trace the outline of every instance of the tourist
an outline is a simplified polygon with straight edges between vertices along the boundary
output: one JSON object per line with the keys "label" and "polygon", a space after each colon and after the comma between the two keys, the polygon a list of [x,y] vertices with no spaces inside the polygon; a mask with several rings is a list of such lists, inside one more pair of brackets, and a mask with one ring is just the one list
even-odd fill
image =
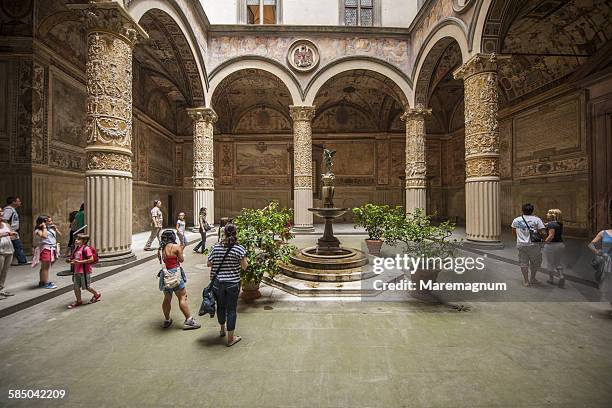
{"label": "tourist", "polygon": [[199,228],[199,232],[201,236],[201,240],[196,246],[193,251],[196,252],[201,248],[201,253],[204,253],[206,244],[206,234],[211,228],[206,220],[207,210],[205,207],[201,207],[199,211],[198,222]]}
{"label": "tourist", "polygon": [[[523,286],[527,287],[531,284],[536,284],[540,282],[536,278],[536,274],[540,268],[542,260],[541,245],[545,231],[545,227],[542,221],[539,217],[533,215],[534,207],[531,203],[527,203],[522,205],[522,214],[514,219],[511,225],[513,234],[516,238],[519,263],[523,277]],[[531,269],[531,276],[529,279],[529,269]]]}
{"label": "tourist", "polygon": [[186,227],[186,223],[185,218],[186,216],[184,212],[179,212],[178,217],[176,224],[176,230],[177,234],[180,244],[183,248],[183,249],[188,245],[188,241],[185,234]]}
{"label": "tourist", "polygon": [[3,214],[3,209],[0,209],[0,300],[13,295],[13,294],[5,289],[5,283],[9,266],[11,265],[14,249],[11,238],[16,236],[17,234],[11,227],[9,223],[4,221]]}
{"label": "tourist", "polygon": [[227,345],[231,346],[240,341],[241,337],[234,334],[237,316],[237,305],[240,288],[240,269],[245,270],[247,267],[246,251],[244,247],[237,243],[237,230],[235,224],[227,224],[224,229],[224,237],[223,241],[214,245],[208,258],[208,266],[212,268],[210,278],[213,283],[213,293],[217,302],[217,316],[220,327],[220,336],[223,337],[227,334]]}
{"label": "tourist", "polygon": [[546,261],[549,274],[549,279],[547,283],[554,284],[554,278],[555,272],[559,277],[558,284],[559,288],[564,288],[565,278],[561,264],[561,258],[565,248],[565,245],[562,238],[563,231],[562,212],[558,209],[549,209],[546,215],[548,221],[545,225],[547,235],[544,241],[543,254]]}
{"label": "tourist", "polygon": [[163,262],[167,271],[173,274],[179,273],[180,277],[178,285],[172,289],[168,289],[164,288],[164,270],[160,271],[159,278],[159,289],[164,292],[164,299],[162,304],[162,308],[165,319],[163,323],[163,328],[169,328],[173,321],[170,316],[172,295],[174,292],[178,298],[179,306],[185,318],[183,326],[183,330],[193,329],[197,329],[202,326],[195,321],[190,312],[187,301],[186,282],[186,276],[180,264],[184,261],[183,248],[176,243],[176,234],[171,230],[167,230],[162,233],[158,253],[158,257],[161,263]]}
{"label": "tourist", "polygon": [[74,248],[74,242],[76,234],[81,230],[84,225],[84,203],[82,203],[79,210],[71,212],[69,215],[70,228],[69,235],[69,240],[65,256],[69,258],[72,253]]}
{"label": "tourist", "polygon": [[162,204],[160,200],[154,200],[152,209],[150,210],[151,220],[151,227],[152,227],[150,235],[145,245],[144,250],[148,251],[152,250],[151,245],[154,239],[157,238],[160,243],[160,233],[163,226],[163,215],[160,209]]}
{"label": "tourist", "polygon": [[50,216],[42,215],[36,219],[35,237],[39,238],[39,243],[34,252],[32,267],[35,267],[40,261],[40,272],[39,287],[46,289],[54,289],[58,287],[53,282],[49,281],[49,272],[50,266],[54,263],[58,256],[57,249],[57,238],[60,234]]}
{"label": "tourist", "polygon": [[[599,282],[599,286],[602,298],[603,301],[608,300],[612,306],[612,227],[611,229],[603,230],[598,233],[588,246],[599,258],[597,263],[599,268],[598,273],[600,275]],[[609,316],[612,317],[612,311]],[[597,248],[598,245],[600,249]]]}
{"label": "tourist", "polygon": [[95,260],[92,248],[88,246],[89,240],[89,236],[84,234],[78,234],[75,238],[75,247],[68,261],[71,265],[73,272],[73,289],[77,300],[68,306],[68,310],[82,305],[81,289],[85,289],[93,295],[89,303],[95,303],[100,300],[101,294],[91,287],[91,281],[92,265]]}
{"label": "tourist", "polygon": [[11,237],[12,244],[14,248],[14,256],[17,260],[17,265],[20,266],[31,264],[27,260],[23,249],[23,245],[20,239],[19,234],[20,223],[19,220],[19,215],[16,209],[21,205],[21,201],[19,197],[8,197],[6,200],[6,207],[4,207],[4,211],[3,220],[6,221],[17,234]]}

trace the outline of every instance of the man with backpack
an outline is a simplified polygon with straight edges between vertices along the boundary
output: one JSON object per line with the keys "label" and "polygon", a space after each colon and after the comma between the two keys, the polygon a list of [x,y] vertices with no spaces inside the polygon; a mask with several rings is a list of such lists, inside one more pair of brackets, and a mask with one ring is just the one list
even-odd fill
{"label": "man with backpack", "polygon": [[[9,224],[13,231],[19,233],[19,215],[16,209],[21,205],[21,201],[19,197],[11,197],[13,196],[7,198],[6,205],[3,210],[3,218],[5,222]],[[18,234],[10,238],[14,249],[14,255],[17,260],[17,266],[28,265],[32,263],[28,262],[24,252],[23,245]]]}
{"label": "man with backpack", "polygon": [[[533,215],[534,207],[531,203],[526,203],[522,205],[522,214],[514,219],[511,225],[512,229],[512,233],[516,236],[519,262],[524,281],[522,285],[526,287],[532,284],[537,284],[536,273],[540,269],[542,261],[542,249],[543,237],[546,233],[545,227],[542,221],[539,217]],[[531,276],[529,279],[529,271],[531,268]]]}
{"label": "man with backpack", "polygon": [[83,305],[81,294],[81,289],[85,289],[93,295],[89,303],[95,303],[100,300],[101,294],[91,287],[91,281],[92,265],[98,261],[97,251],[88,245],[89,240],[89,236],[84,234],[78,234],[75,238],[75,247],[70,257],[67,261],[72,265],[74,290],[76,301],[69,305],[68,310]]}

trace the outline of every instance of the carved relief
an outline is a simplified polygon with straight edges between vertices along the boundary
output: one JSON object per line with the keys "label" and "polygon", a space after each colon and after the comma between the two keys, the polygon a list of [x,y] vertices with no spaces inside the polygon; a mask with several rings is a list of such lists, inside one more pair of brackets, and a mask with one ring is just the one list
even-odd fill
{"label": "carved relief", "polygon": [[312,138],[311,121],[315,113],[315,108],[311,106],[290,106],[290,115],[293,120],[294,158],[294,188],[312,189],[312,175],[311,171],[312,165]]}
{"label": "carved relief", "polygon": [[472,177],[499,176],[499,170],[498,165],[499,161],[498,158],[489,158],[481,157],[472,159],[466,161],[466,174],[467,178]]}
{"label": "carved relief", "polygon": [[576,158],[571,158],[553,161],[533,163],[522,165],[516,167],[516,177],[521,178],[540,177],[550,175],[557,175],[583,173],[588,171],[588,161],[586,157],[574,157]]}
{"label": "carved relief", "polygon": [[307,72],[312,70],[319,64],[319,53],[317,47],[311,41],[305,40],[299,40],[290,46],[287,56],[288,63],[294,69],[301,72]]}
{"label": "carved relief", "polygon": [[184,183],[183,182],[182,166],[180,166],[183,160],[183,156],[182,143],[178,143],[175,147],[175,159],[174,163],[175,175],[175,181],[176,185],[180,186]]}
{"label": "carved relief", "polygon": [[76,170],[80,171],[85,169],[85,157],[81,154],[76,153],[58,149],[51,149],[49,156],[49,165],[63,169],[70,170]]}
{"label": "carved relief", "polygon": [[213,133],[213,125],[217,120],[217,115],[211,108],[197,108],[195,109],[188,109],[188,113],[194,121],[194,128],[193,135],[194,139],[193,148],[193,178],[194,188],[199,189],[214,190],[214,166]]}
{"label": "carved relief", "polygon": [[13,131],[13,137],[11,140],[11,162],[16,164],[27,163],[31,162],[31,154],[30,143],[32,135],[32,97],[31,93],[32,87],[32,73],[33,65],[31,59],[20,59],[18,67],[18,89],[16,105],[17,112],[16,127]]}
{"label": "carved relief", "polygon": [[45,67],[35,62],[33,64],[32,91],[32,148],[31,152],[32,156],[32,162],[42,164],[46,163],[47,157],[46,118],[45,114],[46,106],[45,77]]}
{"label": "carved relief", "polygon": [[410,109],[402,115],[401,119],[406,122],[406,188],[415,187],[422,187],[426,185],[426,173],[425,142],[425,120],[427,116],[431,115],[431,110],[424,109],[422,105],[418,105],[415,109]]}
{"label": "carved relief", "polygon": [[131,157],[127,155],[119,153],[109,152],[95,151],[93,152],[88,152],[87,157],[87,170],[116,170],[120,171],[131,172]]}

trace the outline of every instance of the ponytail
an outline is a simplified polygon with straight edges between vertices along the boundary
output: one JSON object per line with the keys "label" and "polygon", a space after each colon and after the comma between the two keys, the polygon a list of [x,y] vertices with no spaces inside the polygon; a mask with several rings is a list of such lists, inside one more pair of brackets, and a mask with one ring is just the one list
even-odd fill
{"label": "ponytail", "polygon": [[233,247],[237,242],[237,230],[236,225],[232,224],[227,224],[224,229],[224,233],[225,237],[223,241],[223,245],[226,247]]}

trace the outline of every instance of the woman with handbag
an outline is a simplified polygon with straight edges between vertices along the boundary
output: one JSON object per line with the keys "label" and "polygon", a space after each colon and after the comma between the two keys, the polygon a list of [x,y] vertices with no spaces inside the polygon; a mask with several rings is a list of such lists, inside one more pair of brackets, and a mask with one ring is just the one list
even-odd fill
{"label": "woman with handbag", "polygon": [[170,316],[172,296],[173,292],[177,296],[180,308],[185,317],[183,328],[184,330],[197,329],[202,326],[195,321],[190,312],[187,300],[186,284],[186,276],[180,263],[184,261],[183,250],[182,246],[177,243],[177,238],[175,232],[171,230],[167,230],[162,233],[160,241],[160,247],[158,251],[158,260],[165,265],[159,273],[159,288],[164,294],[164,299],[162,305],[162,309],[165,319],[163,323],[163,328],[167,328],[171,326],[173,321]]}
{"label": "woman with handbag", "polygon": [[[598,275],[600,275],[599,287],[602,295],[602,300],[608,300],[612,306],[612,229],[603,230],[598,233],[588,246],[591,251],[595,253],[596,257],[599,257],[597,264],[598,264]],[[609,316],[612,317],[612,311]],[[601,249],[597,249],[598,245]]]}
{"label": "woman with handbag", "polygon": [[201,236],[201,242],[197,244],[193,251],[197,253],[201,247],[201,253],[204,253],[205,248],[206,244],[206,234],[211,228],[211,227],[206,220],[207,210],[205,207],[201,207],[199,211],[198,221],[199,223],[199,232]]}
{"label": "woman with handbag", "polygon": [[565,281],[565,277],[563,272],[563,268],[561,264],[561,258],[565,249],[565,245],[562,238],[563,232],[562,212],[558,209],[549,209],[546,215],[548,221],[545,225],[547,233],[546,237],[544,240],[543,254],[546,261],[549,277],[548,283],[554,284],[554,275],[557,274],[559,278],[558,285],[559,288],[564,288]]}
{"label": "woman with handbag", "polygon": [[57,287],[53,282],[49,281],[49,271],[50,267],[56,260],[59,255],[57,238],[60,234],[53,223],[52,218],[46,215],[40,215],[36,221],[35,236],[39,239],[39,243],[34,252],[32,267],[40,263],[39,280],[39,287],[46,289],[56,289]]}
{"label": "woman with handbag", "polygon": [[214,245],[208,257],[208,266],[211,267],[211,279],[213,292],[217,302],[217,316],[220,327],[220,336],[223,337],[227,335],[227,347],[232,346],[243,338],[234,334],[237,316],[237,304],[240,291],[240,271],[247,269],[246,251],[244,247],[237,243],[237,230],[235,224],[227,224],[224,229],[225,239],[221,242]]}

